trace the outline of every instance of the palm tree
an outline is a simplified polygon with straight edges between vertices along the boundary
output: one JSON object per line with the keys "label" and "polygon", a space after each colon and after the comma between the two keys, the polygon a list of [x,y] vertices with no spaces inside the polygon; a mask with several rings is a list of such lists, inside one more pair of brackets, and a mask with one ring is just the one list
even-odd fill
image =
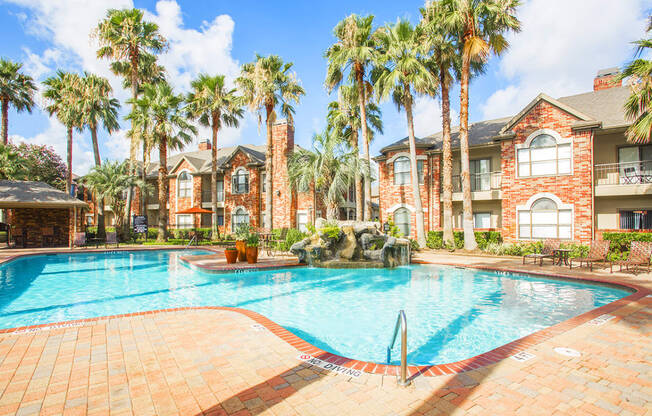
{"label": "palm tree", "polygon": [[374,69],[376,81],[376,90],[380,97],[387,98],[391,93],[393,101],[399,110],[404,109],[407,119],[411,172],[411,181],[416,213],[416,220],[417,242],[422,247],[426,246],[423,206],[422,207],[417,166],[415,137],[412,112],[415,94],[431,91],[436,84],[436,80],[427,69],[419,57],[419,50],[421,31],[419,27],[415,28],[406,20],[399,19],[396,24],[383,28],[376,33],[383,52],[383,64]]}
{"label": "palm tree", "polygon": [[[102,124],[105,130],[110,134],[119,129],[118,117],[119,101],[112,97],[112,87],[107,79],[91,73],[85,72],[81,82],[80,112],[82,119],[82,126],[86,126],[90,130],[94,154],[95,166],[100,166],[101,162],[97,132],[99,125]],[[105,234],[104,207],[104,203],[103,199],[96,195],[97,200],[98,230],[98,238],[104,238]]]}
{"label": "palm tree", "polygon": [[423,44],[427,53],[426,66],[434,76],[438,78],[439,94],[441,99],[442,113],[442,184],[443,222],[443,240],[446,246],[454,246],[452,211],[452,166],[451,133],[450,102],[449,92],[461,65],[460,56],[454,37],[442,24],[443,20],[444,9],[442,1],[433,1],[426,4],[426,7],[420,9],[422,17],[420,24],[423,29],[424,40]]}
{"label": "palm tree", "polygon": [[294,112],[293,104],[298,104],[301,98],[305,93],[294,73],[289,71],[294,64],[285,62],[277,55],[263,56],[257,54],[254,62],[245,64],[241,67],[241,75],[235,80],[243,96],[244,103],[257,115],[260,126],[264,113],[266,126],[267,142],[265,169],[265,187],[266,191],[265,202],[265,228],[272,229],[273,225],[272,211],[273,199],[272,179],[274,174],[273,155],[272,127],[277,115],[277,110],[291,122]]}
{"label": "palm tree", "polygon": [[[637,45],[636,58],[624,68],[621,75],[621,79],[630,77],[629,85],[631,90],[631,94],[628,98],[625,104],[625,113],[627,118],[632,120],[632,124],[627,130],[626,134],[629,141],[636,143],[650,143],[652,135],[652,114],[649,110],[652,102],[652,61],[642,57],[652,46],[652,38],[638,40],[633,43]],[[652,19],[651,17],[646,33],[652,32]]]}
{"label": "palm tree", "polygon": [[[128,76],[132,94],[132,110],[135,109],[139,88],[139,77],[143,76],[139,71],[140,64],[150,59],[147,55],[152,55],[164,50],[167,43],[165,38],[159,33],[158,26],[154,23],[143,21],[143,11],[133,8],[131,9],[111,9],[107,11],[106,18],[99,23],[94,34],[99,38],[100,47],[97,52],[98,58],[113,59],[112,70],[118,75]],[[135,175],[137,154],[137,141],[136,137],[131,137],[130,154],[130,172]],[[126,225],[129,226],[132,197],[132,188],[127,191],[127,200],[125,206]],[[156,74],[156,68],[153,64],[149,67]]]}
{"label": "palm tree", "polygon": [[368,165],[359,156],[335,130],[327,130],[322,133],[313,135],[313,150],[299,149],[290,156],[288,166],[288,174],[292,188],[302,192],[308,189],[312,188],[315,201],[317,190],[321,190],[327,210],[327,219],[332,220],[337,219],[338,208],[350,186],[357,175],[365,177],[369,174]]}
{"label": "palm tree", "polygon": [[2,144],[6,145],[8,142],[8,111],[10,105],[14,107],[18,113],[26,110],[31,113],[32,108],[35,105],[33,100],[36,87],[32,77],[21,73],[22,64],[13,62],[3,58],[0,61],[0,102],[2,114]]}
{"label": "palm tree", "polygon": [[174,149],[181,150],[184,146],[192,141],[191,133],[196,135],[196,128],[185,119],[182,108],[184,101],[183,96],[174,94],[171,86],[164,81],[154,85],[144,83],[142,97],[135,102],[135,108],[128,117],[132,122],[133,126],[148,135],[159,148],[158,199],[159,206],[158,233],[157,241],[161,242],[165,241],[167,233],[167,208],[168,200],[167,155],[168,149]]}
{"label": "palm tree", "polygon": [[66,127],[67,133],[67,173],[66,192],[70,193],[72,186],[72,162],[73,128],[82,129],[81,98],[81,82],[80,77],[76,74],[66,72],[59,70],[56,76],[49,77],[43,83],[46,87],[43,93],[43,96],[48,104],[46,110],[50,116],[55,115],[60,122]]}
{"label": "palm tree", "polygon": [[223,127],[237,127],[244,114],[240,98],[236,94],[236,89],[226,88],[224,75],[210,76],[206,74],[200,74],[198,78],[191,82],[192,92],[187,95],[187,109],[191,118],[199,120],[200,124],[211,128],[212,132],[211,161],[211,195],[212,217],[212,236],[214,240],[219,238],[219,229],[217,223],[217,152],[218,148],[217,137],[219,129]]}
{"label": "palm tree", "polygon": [[444,0],[445,16],[444,23],[446,28],[456,35],[462,54],[462,60],[460,80],[460,123],[459,132],[461,156],[461,176],[463,196],[463,214],[464,246],[465,250],[473,250],[477,248],[473,227],[473,221],[469,159],[468,130],[469,85],[472,61],[485,64],[492,51],[498,56],[508,48],[508,43],[504,35],[509,30],[520,31],[520,23],[515,15],[515,11],[521,0]]}
{"label": "palm tree", "polygon": [[[338,101],[331,102],[328,106],[328,111],[327,120],[329,129],[336,129],[339,135],[347,140],[354,152],[359,153],[359,132],[361,128],[361,117],[359,109],[359,91],[354,85],[341,85],[338,90]],[[374,132],[382,134],[383,130],[383,126],[381,116],[381,111],[378,105],[372,102],[368,102],[366,106],[367,126],[369,141],[373,140]],[[363,207],[363,183],[362,179],[359,175],[355,180],[356,220],[361,222],[364,218]]]}
{"label": "palm tree", "polygon": [[[371,93],[372,89],[371,84],[367,81],[368,69],[378,58],[378,53],[373,36],[373,15],[363,16],[352,14],[337,24],[334,29],[334,34],[337,40],[326,52],[325,56],[328,60],[328,64],[326,80],[326,88],[330,91],[341,83],[347,71],[349,72],[349,80],[355,84],[358,89],[360,114],[362,120],[361,129],[364,159],[370,164],[369,144],[370,138],[367,126],[367,116],[366,112],[367,98]],[[371,221],[371,183],[368,179],[364,185],[364,220]]]}
{"label": "palm tree", "polygon": [[128,165],[126,161],[122,162],[105,160],[104,164],[96,164],[92,170],[80,180],[83,185],[97,196],[98,200],[107,200],[111,201],[111,208],[116,216],[116,227],[118,230],[122,223],[122,215],[117,215],[123,208],[123,193],[128,189],[134,186],[146,187],[142,180],[130,174],[128,170]]}

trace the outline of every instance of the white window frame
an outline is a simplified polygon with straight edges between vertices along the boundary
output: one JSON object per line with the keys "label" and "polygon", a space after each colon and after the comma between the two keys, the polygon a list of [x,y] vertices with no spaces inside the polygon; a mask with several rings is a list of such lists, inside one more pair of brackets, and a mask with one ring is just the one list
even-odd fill
{"label": "white window frame", "polygon": [[[232,174],[230,179],[231,185],[231,193],[234,194],[240,195],[244,195],[248,194],[251,189],[251,180],[250,175],[251,177],[249,170],[244,167],[238,167]],[[239,175],[240,172],[244,172],[247,178],[247,192],[235,192],[235,190],[233,186],[233,178],[238,175]]]}
{"label": "white window frame", "polygon": [[[488,211],[480,211],[476,212],[473,212],[473,215],[474,229],[477,228],[479,229],[484,228],[492,228],[492,213]],[[489,226],[487,227],[476,227],[476,215],[488,215],[489,217]]]}
{"label": "white window frame", "polygon": [[[177,176],[176,191],[177,200],[178,199],[184,198],[184,199],[188,198],[193,201],[193,193],[194,189],[193,178],[189,170],[185,170],[180,171]],[[189,196],[183,196],[183,198],[180,194],[181,186],[181,182],[183,182],[179,179],[183,173],[186,173],[189,177],[190,178],[188,182],[190,183]]]}
{"label": "white window frame", "polygon": [[403,233],[406,238],[410,237],[412,229],[412,222],[411,224],[412,216],[412,211],[405,207],[403,207],[396,209],[392,214],[392,219],[397,227],[399,223],[396,220],[396,215],[400,212],[398,211],[403,211],[407,213],[407,221],[408,233],[406,234],[401,230]]}
{"label": "white window frame", "polygon": [[[522,211],[527,211],[531,213],[532,205],[540,199],[545,198],[549,199],[556,203],[557,207],[557,214],[560,211],[570,211],[571,222],[570,223],[570,238],[562,238],[556,237],[561,240],[569,241],[573,240],[574,232],[574,220],[575,222],[574,208],[573,204],[564,204],[559,197],[551,193],[538,193],[529,198],[525,205],[516,206],[516,229],[515,234],[517,240],[542,240],[547,238],[532,237],[532,219],[530,216],[530,237],[520,237],[520,217],[519,213]],[[559,218],[557,224],[557,229],[559,232]]]}
{"label": "white window frame", "polygon": [[245,214],[246,214],[248,219],[247,224],[250,225],[251,223],[251,217],[249,211],[243,206],[238,206],[233,209],[233,210],[231,214],[231,224],[232,232],[236,231],[236,226],[235,220],[236,214],[239,210],[243,210]]}
{"label": "white window frame", "polygon": [[[310,218],[309,213],[307,210],[297,210],[296,218],[297,226],[298,229],[303,232],[307,232],[307,226],[310,222]],[[299,219],[301,215],[305,215],[305,219],[306,219],[305,223],[301,224],[299,220]]]}
{"label": "white window frame", "polygon": [[[392,184],[399,186],[403,186],[411,184],[410,180],[404,184],[397,184],[395,181],[395,175],[394,162],[398,159],[402,157],[407,157],[409,161],[410,155],[408,152],[400,152],[395,154],[389,159],[385,162],[392,165]],[[416,155],[417,165],[417,170],[419,162],[422,162],[422,175],[419,176],[419,184],[423,184],[425,181],[425,168],[427,159],[428,159],[426,155]],[[410,166],[410,172],[411,170],[411,164]]]}
{"label": "white window frame", "polygon": [[[193,216],[193,214],[176,214],[176,228],[179,229],[190,229],[194,227]],[[189,218],[190,222],[186,224],[182,224],[185,226],[181,226],[181,222],[180,219],[183,218]]]}
{"label": "white window frame", "polygon": [[[574,168],[573,147],[573,141],[572,137],[564,138],[558,133],[551,129],[544,128],[535,131],[528,136],[524,143],[515,145],[515,158],[516,162],[515,167],[516,178],[531,178],[544,177],[567,176],[573,175]],[[531,149],[529,156],[529,160],[523,163],[529,163],[530,169],[530,175],[520,175],[520,165],[519,150],[530,149],[531,144],[532,141],[539,136],[544,134],[552,137],[556,141],[555,152],[555,159],[549,159],[556,162],[555,172],[553,173],[540,175],[532,175],[532,170]],[[569,145],[570,155],[570,162],[569,172],[565,173],[559,173],[559,147],[563,145]]]}

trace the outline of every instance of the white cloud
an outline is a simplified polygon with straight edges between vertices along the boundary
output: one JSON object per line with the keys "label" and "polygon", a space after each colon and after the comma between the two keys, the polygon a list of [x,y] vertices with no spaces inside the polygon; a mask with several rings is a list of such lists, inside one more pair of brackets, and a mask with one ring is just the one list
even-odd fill
{"label": "white cloud", "polygon": [[[420,97],[416,99],[413,111],[415,135],[417,137],[421,137],[433,134],[442,130],[442,114],[441,103],[429,97]],[[451,109],[451,125],[457,125],[458,113],[453,109]]]}
{"label": "white cloud", "polygon": [[644,10],[652,5],[649,0],[614,1],[610,0],[529,0],[520,8],[518,15],[522,23],[522,32],[509,36],[511,46],[500,62],[498,77],[508,80],[508,86],[495,92],[482,107],[485,119],[512,115],[517,112],[541,91],[555,97],[588,91],[592,90],[592,80],[599,69],[621,65],[633,56],[630,42],[642,36],[646,22]]}
{"label": "white cloud", "polygon": [[[107,77],[113,86],[116,96],[123,102],[122,117],[129,111],[124,102],[131,94],[122,88],[122,81],[110,72],[108,60],[99,60],[96,55],[98,43],[91,35],[99,21],[105,17],[107,9],[133,7],[133,0],[5,0],[26,8],[26,13],[16,13],[26,32],[39,38],[46,45],[42,54],[24,47],[25,59],[25,70],[38,80],[50,75],[58,68],[76,71],[86,70]],[[156,5],[155,14],[146,10],[145,18],[158,24],[161,33],[170,43],[168,50],[160,56],[159,61],[166,68],[168,80],[180,92],[188,90],[191,79],[201,72],[226,75],[230,84],[237,75],[240,66],[231,56],[233,31],[235,24],[229,15],[219,15],[209,22],[205,20],[198,30],[184,27],[181,7],[173,0],[160,0]],[[100,149],[102,156],[114,159],[128,156],[128,141],[125,137],[127,123],[122,121],[123,129],[111,136],[100,132]],[[53,144],[51,135],[60,134],[56,127],[57,121],[51,120],[47,130],[26,140],[34,143]],[[240,129],[226,129],[220,133],[220,142],[225,145],[234,143],[240,138]],[[75,173],[84,174],[91,164],[78,159],[75,151]],[[76,142],[91,148],[87,134],[77,134]],[[208,129],[200,128],[200,138],[211,137]],[[63,148],[58,144],[54,147],[60,155],[65,156],[65,141]],[[196,141],[187,148],[192,149]],[[85,154],[82,148],[80,155]]]}

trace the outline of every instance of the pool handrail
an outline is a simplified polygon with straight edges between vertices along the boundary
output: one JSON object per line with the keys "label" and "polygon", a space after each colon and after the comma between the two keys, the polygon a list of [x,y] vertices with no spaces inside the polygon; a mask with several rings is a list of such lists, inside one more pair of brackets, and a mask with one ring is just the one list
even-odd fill
{"label": "pool handrail", "polygon": [[394,346],[398,333],[399,325],[401,329],[401,355],[400,374],[398,382],[399,386],[409,386],[410,381],[407,377],[407,322],[404,310],[399,311],[392,338],[387,350],[387,357],[388,365],[391,360],[391,351]]}

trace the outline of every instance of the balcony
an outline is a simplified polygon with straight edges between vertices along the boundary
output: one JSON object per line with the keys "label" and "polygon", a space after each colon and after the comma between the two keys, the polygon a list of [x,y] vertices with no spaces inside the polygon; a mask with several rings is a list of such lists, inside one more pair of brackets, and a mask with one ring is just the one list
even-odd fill
{"label": "balcony", "polygon": [[[201,204],[203,208],[205,208],[210,209],[211,205],[212,197],[210,188],[205,190],[202,190],[202,204]],[[224,192],[222,191],[218,191],[217,194],[217,203],[218,207],[224,207]]]}
{"label": "balcony", "polygon": [[[501,189],[502,181],[502,172],[496,171],[498,172],[476,173],[472,173],[470,176],[471,184],[472,200],[497,200],[502,199],[502,193]],[[459,175],[452,176],[453,194],[453,201],[462,201],[462,191],[461,176]]]}
{"label": "balcony", "polygon": [[652,160],[640,161],[603,164],[594,165],[595,195],[598,196],[643,195],[652,195]]}

